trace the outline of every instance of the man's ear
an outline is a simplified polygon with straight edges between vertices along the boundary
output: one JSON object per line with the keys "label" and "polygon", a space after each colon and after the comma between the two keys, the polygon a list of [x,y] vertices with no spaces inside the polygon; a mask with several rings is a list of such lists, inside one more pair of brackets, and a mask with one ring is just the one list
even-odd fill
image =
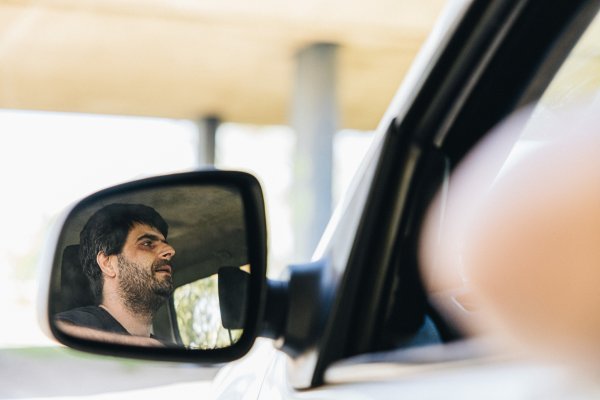
{"label": "man's ear", "polygon": [[102,251],[97,254],[96,260],[103,274],[111,278],[116,276],[116,268],[114,264],[115,257],[107,255]]}

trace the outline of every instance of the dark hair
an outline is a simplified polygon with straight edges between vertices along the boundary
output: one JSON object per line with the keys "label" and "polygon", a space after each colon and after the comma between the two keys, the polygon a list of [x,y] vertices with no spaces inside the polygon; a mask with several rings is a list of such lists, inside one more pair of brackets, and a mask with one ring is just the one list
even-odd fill
{"label": "dark hair", "polygon": [[90,281],[92,290],[97,302],[101,301],[102,297],[103,281],[101,270],[97,262],[97,255],[101,252],[108,256],[121,253],[128,234],[134,224],[142,224],[150,226],[161,232],[166,239],[168,232],[168,226],[164,219],[153,208],[140,204],[120,204],[116,203],[105,206],[94,213],[87,222],[80,233],[80,243],[79,256],[83,271]]}

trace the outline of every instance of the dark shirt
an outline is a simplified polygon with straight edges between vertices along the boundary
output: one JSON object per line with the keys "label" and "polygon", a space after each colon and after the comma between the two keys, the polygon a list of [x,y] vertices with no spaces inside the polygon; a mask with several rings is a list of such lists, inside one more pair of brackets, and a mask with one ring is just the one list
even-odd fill
{"label": "dark shirt", "polygon": [[108,312],[100,306],[86,306],[59,313],[54,318],[59,321],[63,321],[78,326],[85,327],[110,332],[129,335],[128,331]]}

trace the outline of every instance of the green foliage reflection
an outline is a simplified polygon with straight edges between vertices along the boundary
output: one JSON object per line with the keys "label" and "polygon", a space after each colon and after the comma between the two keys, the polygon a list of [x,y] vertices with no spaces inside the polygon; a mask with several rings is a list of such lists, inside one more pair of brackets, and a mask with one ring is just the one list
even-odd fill
{"label": "green foliage reflection", "polygon": [[218,277],[216,274],[180,287],[174,293],[174,301],[181,338],[185,346],[195,349],[211,349],[229,347],[240,339],[243,330],[227,330],[222,326],[218,295]]}

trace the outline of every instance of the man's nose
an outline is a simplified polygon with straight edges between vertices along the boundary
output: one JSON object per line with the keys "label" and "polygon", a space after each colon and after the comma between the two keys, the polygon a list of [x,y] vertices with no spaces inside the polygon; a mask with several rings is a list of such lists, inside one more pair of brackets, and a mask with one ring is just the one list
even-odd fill
{"label": "man's nose", "polygon": [[167,243],[163,243],[163,247],[160,250],[160,257],[166,259],[170,260],[175,254],[175,250],[171,245]]}

